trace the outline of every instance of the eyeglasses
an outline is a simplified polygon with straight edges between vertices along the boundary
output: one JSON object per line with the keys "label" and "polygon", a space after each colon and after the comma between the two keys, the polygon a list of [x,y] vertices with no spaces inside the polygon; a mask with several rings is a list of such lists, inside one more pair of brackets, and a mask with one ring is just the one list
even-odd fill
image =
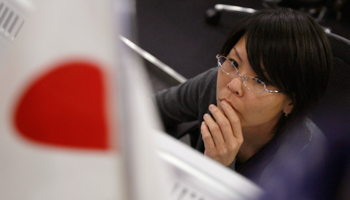
{"label": "eyeglasses", "polygon": [[219,67],[222,71],[223,72],[229,76],[230,76],[234,77],[238,75],[241,79],[244,85],[250,90],[255,93],[260,94],[264,92],[264,91],[272,93],[278,93],[281,91],[274,90],[270,90],[266,89],[266,84],[258,78],[250,76],[245,76],[247,75],[242,76],[239,72],[233,61],[230,60],[225,57],[218,54],[216,57],[218,61],[218,65]]}

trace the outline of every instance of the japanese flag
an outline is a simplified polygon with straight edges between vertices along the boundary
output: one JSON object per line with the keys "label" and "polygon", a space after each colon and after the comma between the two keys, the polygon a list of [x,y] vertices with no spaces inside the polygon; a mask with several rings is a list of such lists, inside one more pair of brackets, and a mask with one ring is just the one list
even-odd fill
{"label": "japanese flag", "polygon": [[[16,38],[18,45],[14,47],[13,55],[8,58],[6,66],[1,66],[0,86],[0,199],[24,199],[28,200],[67,199],[83,200],[92,199],[164,199],[160,193],[161,189],[156,173],[147,169],[157,169],[151,139],[145,140],[143,146],[139,148],[126,147],[121,143],[129,137],[139,138],[133,134],[147,134],[147,130],[150,126],[143,127],[145,131],[138,133],[124,125],[136,125],[130,122],[126,123],[119,106],[123,106],[121,97],[125,91],[117,78],[122,76],[121,56],[122,48],[117,41],[122,26],[112,8],[118,7],[122,1],[98,0],[33,0],[34,9],[29,14]],[[142,156],[149,160],[141,174],[132,161],[139,150],[143,151]],[[129,177],[132,173],[143,175],[139,178]],[[135,152],[131,154],[127,154],[130,149]],[[16,9],[20,13],[22,9]],[[126,134],[125,130],[131,130]]]}

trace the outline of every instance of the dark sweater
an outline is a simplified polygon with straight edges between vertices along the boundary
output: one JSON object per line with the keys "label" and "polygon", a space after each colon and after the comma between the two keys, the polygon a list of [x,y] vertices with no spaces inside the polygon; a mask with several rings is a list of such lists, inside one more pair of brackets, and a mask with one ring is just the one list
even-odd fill
{"label": "dark sweater", "polygon": [[[204,152],[204,146],[200,131],[200,125],[203,120],[203,114],[209,113],[208,106],[211,104],[217,104],[216,99],[216,86],[218,67],[209,70],[197,76],[178,86],[159,92],[156,96],[156,100],[164,125],[167,130],[183,122],[198,121],[198,125],[196,130],[191,132],[191,146],[201,152]],[[244,163],[234,163],[229,167],[234,170],[259,184],[266,181],[261,179],[267,178],[272,173],[275,166],[281,167],[287,155],[292,159],[301,153],[309,155],[316,161],[324,149],[325,139],[322,133],[312,121],[306,118],[297,125],[280,133],[276,133],[272,140],[268,143],[257,153]],[[176,137],[178,135],[171,134]]]}

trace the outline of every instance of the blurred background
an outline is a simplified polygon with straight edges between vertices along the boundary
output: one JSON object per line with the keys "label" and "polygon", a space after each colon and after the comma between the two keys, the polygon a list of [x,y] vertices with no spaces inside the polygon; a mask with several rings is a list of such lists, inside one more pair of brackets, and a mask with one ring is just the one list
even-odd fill
{"label": "blurred background", "polygon": [[[237,22],[248,14],[236,12],[222,12],[221,19],[217,25],[211,25],[206,22],[206,11],[211,8],[216,4],[226,4],[252,8],[257,9],[264,9],[263,0],[178,0],[174,1],[158,0],[136,0],[138,39],[137,44],[163,62],[168,65],[186,78],[190,78],[215,66],[216,62],[215,56],[220,50],[229,32]],[[346,38],[350,39],[350,1],[329,0],[331,4],[320,23],[324,27],[329,28],[331,32]]]}
{"label": "blurred background", "polygon": [[[219,53],[221,48],[229,33],[236,23],[249,14],[238,12],[222,12],[218,23],[208,23],[207,17],[208,9],[212,9],[217,4],[225,4],[252,8],[258,10],[266,8],[263,2],[283,1],[281,0],[178,0],[174,1],[156,0],[136,0],[138,38],[135,42],[142,48],[176,71],[187,79],[191,78],[208,69],[216,66],[215,55]],[[315,17],[323,28],[343,38],[336,38],[331,41],[334,59],[334,68],[328,91],[317,110],[313,114],[313,120],[323,130],[330,142],[328,154],[324,157],[325,163],[316,170],[307,168],[308,175],[294,181],[286,180],[286,188],[291,188],[294,183],[296,191],[287,191],[290,195],[287,199],[349,199],[350,179],[350,140],[348,128],[350,94],[348,78],[350,76],[349,71],[350,34],[350,0],[319,0],[318,2],[327,2],[327,9],[324,13],[323,17],[319,17],[323,7],[319,5],[312,8],[302,8],[292,7],[296,9],[301,9]],[[276,189],[276,191],[269,191],[275,198],[269,196],[264,199],[281,199],[276,197],[284,186],[276,185],[270,189]],[[282,0],[293,4],[302,0]],[[316,0],[304,0],[304,2],[317,2]],[[289,172],[284,172],[283,178]]]}
{"label": "blurred background", "polygon": [[[187,79],[191,78],[217,65],[215,57],[220,51],[223,44],[231,30],[241,19],[250,14],[246,12],[219,11],[217,4],[231,5],[258,10],[276,7],[286,7],[304,11],[313,16],[326,31],[341,37],[341,42],[330,38],[333,54],[333,69],[330,80],[329,89],[319,104],[318,108],[310,116],[326,135],[329,139],[341,134],[333,134],[333,132],[342,132],[349,129],[343,127],[349,125],[348,121],[350,110],[350,85],[348,80],[350,63],[349,57],[350,47],[350,0],[179,0],[175,1],[153,0],[136,0],[136,20],[137,38],[135,42],[143,49],[148,52]],[[179,82],[167,83],[173,78],[163,74],[155,76],[154,63],[146,58],[149,62],[145,62],[152,82],[154,92],[179,84]],[[221,13],[220,18],[215,18],[215,12]]]}

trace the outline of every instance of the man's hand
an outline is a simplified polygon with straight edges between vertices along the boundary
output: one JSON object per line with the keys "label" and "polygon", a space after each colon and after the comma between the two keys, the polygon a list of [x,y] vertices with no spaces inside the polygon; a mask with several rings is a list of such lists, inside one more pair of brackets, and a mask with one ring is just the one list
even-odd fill
{"label": "man's hand", "polygon": [[204,155],[208,156],[222,164],[226,166],[230,165],[234,160],[243,142],[242,130],[239,118],[231,106],[226,102],[222,100],[221,105],[224,113],[218,108],[214,105],[210,105],[209,108],[215,120],[208,114],[204,114],[204,120],[201,125],[201,132],[204,143],[205,149]]}

